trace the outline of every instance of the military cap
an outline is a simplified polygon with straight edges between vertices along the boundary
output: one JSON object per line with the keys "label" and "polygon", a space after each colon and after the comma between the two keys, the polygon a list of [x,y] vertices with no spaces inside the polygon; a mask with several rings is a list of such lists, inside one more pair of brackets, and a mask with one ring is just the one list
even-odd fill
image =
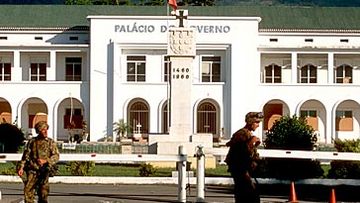
{"label": "military cap", "polygon": [[260,122],[263,118],[263,116],[262,112],[250,112],[248,113],[247,113],[245,117],[245,121],[247,124],[251,124],[256,122]]}
{"label": "military cap", "polygon": [[45,128],[48,129],[49,127],[49,125],[44,121],[40,121],[35,124],[35,129],[36,133],[38,133]]}

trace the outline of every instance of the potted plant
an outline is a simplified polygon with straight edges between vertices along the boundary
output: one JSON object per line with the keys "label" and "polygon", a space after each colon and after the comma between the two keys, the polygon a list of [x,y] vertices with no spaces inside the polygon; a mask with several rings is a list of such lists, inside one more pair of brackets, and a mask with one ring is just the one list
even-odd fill
{"label": "potted plant", "polygon": [[113,129],[117,136],[121,140],[123,138],[127,138],[128,133],[132,132],[131,131],[131,126],[124,122],[124,119],[119,119],[118,121],[113,123]]}

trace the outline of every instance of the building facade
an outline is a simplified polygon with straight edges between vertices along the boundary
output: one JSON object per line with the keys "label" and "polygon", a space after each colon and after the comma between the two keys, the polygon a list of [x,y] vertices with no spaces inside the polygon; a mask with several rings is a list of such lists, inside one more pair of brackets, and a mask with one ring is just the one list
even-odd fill
{"label": "building facade", "polygon": [[[49,23],[39,16],[40,22],[20,22],[16,20],[0,23],[0,116],[3,122],[17,123],[27,134],[34,134],[33,125],[41,119],[50,123],[50,131],[54,139],[65,141],[74,135],[81,136],[86,123],[90,141],[96,141],[106,136],[114,136],[113,123],[122,120],[133,128],[131,134],[140,133],[144,137],[162,134],[167,137],[171,120],[169,113],[171,71],[179,72],[179,78],[185,70],[173,70],[167,56],[168,28],[177,24],[176,17],[155,13],[138,14],[143,8],[134,7],[132,16],[124,10],[116,11],[109,7],[78,7],[78,15],[73,15],[73,22],[68,23],[61,18],[69,15],[68,7],[51,6],[44,8],[43,14],[58,13],[58,19]],[[215,139],[230,137],[232,133],[243,126],[245,114],[250,111],[262,111],[266,117],[257,133],[265,139],[265,133],[280,116],[289,115],[304,116],[317,134],[320,143],[331,143],[334,138],[357,139],[360,135],[360,97],[358,93],[360,85],[360,25],[349,18],[346,25],[327,22],[326,14],[335,19],[336,8],[315,11],[322,12],[324,17],[316,24],[317,15],[308,24],[302,25],[301,18],[294,23],[291,14],[301,11],[298,17],[304,16],[311,10],[291,9],[272,18],[273,8],[262,8],[265,14],[256,13],[258,8],[246,12],[242,9],[227,11],[216,7],[208,14],[205,8],[189,9],[188,26],[196,31],[196,54],[193,65],[192,86],[191,96],[193,133],[212,133]],[[25,6],[10,7],[16,11],[20,12]],[[352,14],[360,15],[360,9],[355,9]],[[284,24],[279,21],[285,17],[289,19]]]}

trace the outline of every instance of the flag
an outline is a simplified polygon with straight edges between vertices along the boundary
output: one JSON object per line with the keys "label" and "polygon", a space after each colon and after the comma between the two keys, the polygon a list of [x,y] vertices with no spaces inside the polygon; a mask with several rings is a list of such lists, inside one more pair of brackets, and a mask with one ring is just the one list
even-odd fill
{"label": "flag", "polygon": [[174,9],[172,10],[176,10],[177,8],[177,4],[176,0],[168,0],[168,4]]}

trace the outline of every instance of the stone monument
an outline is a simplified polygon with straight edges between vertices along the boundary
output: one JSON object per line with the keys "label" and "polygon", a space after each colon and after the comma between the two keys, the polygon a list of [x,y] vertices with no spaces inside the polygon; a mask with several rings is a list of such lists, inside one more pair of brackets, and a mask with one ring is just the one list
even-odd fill
{"label": "stone monument", "polygon": [[189,137],[192,133],[192,110],[191,105],[193,60],[196,55],[195,33],[194,29],[185,27],[187,16],[187,10],[177,10],[177,18],[179,21],[179,26],[174,28],[169,29],[169,40],[167,53],[171,61],[170,98],[170,136],[172,140],[180,142],[189,142]]}
{"label": "stone monument", "polygon": [[[171,64],[170,91],[170,121],[169,136],[164,135],[158,136],[149,136],[149,144],[154,143],[154,146],[150,146],[149,151],[154,151],[158,154],[178,154],[178,145],[183,145],[186,153],[190,156],[195,155],[196,146],[201,145],[207,148],[212,148],[212,134],[193,135],[193,121],[192,117],[193,113],[192,99],[192,91],[193,61],[196,55],[195,29],[187,27],[187,22],[188,10],[176,10],[176,18],[178,21],[178,27],[170,27],[168,35],[168,44],[167,53],[170,59]],[[155,150],[150,150],[151,148],[155,148]]]}

